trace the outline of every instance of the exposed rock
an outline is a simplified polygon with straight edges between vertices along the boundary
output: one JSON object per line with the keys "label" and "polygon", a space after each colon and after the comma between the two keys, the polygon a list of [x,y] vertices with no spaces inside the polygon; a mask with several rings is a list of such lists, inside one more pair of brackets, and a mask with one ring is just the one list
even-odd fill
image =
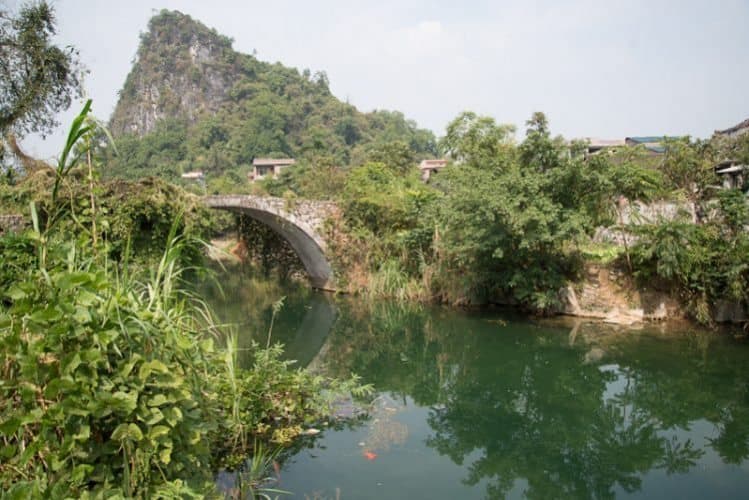
{"label": "exposed rock", "polygon": [[562,304],[561,313],[572,316],[599,319],[607,323],[631,326],[647,320],[661,320],[684,316],[677,301],[665,293],[654,290],[637,288],[628,276],[614,269],[591,263],[585,268],[585,282],[574,285],[570,284],[559,292],[560,300]]}
{"label": "exposed rock", "polygon": [[22,215],[13,214],[9,215],[0,215],[0,234],[5,234],[11,232],[18,232],[22,230],[27,224],[25,219]]}
{"label": "exposed rock", "polygon": [[180,12],[163,12],[150,20],[148,32],[143,35],[136,60],[120,94],[120,98],[111,120],[110,127],[114,136],[131,133],[142,136],[153,130],[160,119],[167,118],[184,118],[192,123],[204,111],[215,111],[228,99],[228,92],[240,69],[231,63],[233,53],[230,40]]}
{"label": "exposed rock", "polygon": [[714,311],[714,321],[721,323],[726,322],[739,323],[749,321],[745,307],[740,303],[736,301],[720,300],[715,304]]}
{"label": "exposed rock", "polygon": [[589,364],[598,362],[603,359],[605,355],[605,351],[601,348],[597,347],[592,347],[586,354],[584,359],[584,363]]}

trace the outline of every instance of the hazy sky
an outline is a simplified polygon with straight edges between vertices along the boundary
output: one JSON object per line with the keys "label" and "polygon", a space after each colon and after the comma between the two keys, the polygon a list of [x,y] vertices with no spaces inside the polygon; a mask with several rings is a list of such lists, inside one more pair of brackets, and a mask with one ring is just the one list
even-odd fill
{"label": "hazy sky", "polygon": [[[382,0],[362,3],[354,0],[309,1],[137,0],[52,0],[58,15],[59,42],[77,47],[89,73],[85,85],[97,116],[108,120],[135,55],[141,31],[145,31],[148,19],[162,8],[179,10],[234,39],[234,49],[249,53],[256,49],[258,59],[327,72],[333,94],[363,110],[396,109],[441,136],[447,123],[464,109],[491,116],[501,123],[515,123],[520,130],[533,111],[545,111],[554,132],[569,137],[621,138],[634,135],[688,135],[704,137],[749,117],[749,0],[682,0],[458,1]],[[53,155],[61,148],[62,132],[42,140],[33,137],[25,142],[29,151],[45,158]],[[68,124],[72,112],[60,117]]]}

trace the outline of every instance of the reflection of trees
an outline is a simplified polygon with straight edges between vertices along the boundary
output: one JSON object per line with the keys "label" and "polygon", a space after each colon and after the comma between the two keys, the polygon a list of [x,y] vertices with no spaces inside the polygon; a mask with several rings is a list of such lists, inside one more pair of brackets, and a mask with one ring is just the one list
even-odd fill
{"label": "reflection of trees", "polygon": [[[658,468],[669,474],[687,472],[697,463],[704,451],[684,436],[694,423],[701,420],[714,424],[708,443],[726,463],[739,464],[749,458],[749,372],[742,346],[731,345],[716,336],[693,335],[686,338],[661,338],[656,335],[627,334],[603,335],[599,327],[581,326],[568,336],[563,330],[542,329],[526,322],[501,323],[479,315],[385,303],[365,304],[343,300],[336,306],[340,313],[327,340],[326,365],[333,375],[345,376],[354,371],[379,388],[432,408],[428,420],[433,432],[426,444],[458,464],[467,466],[466,484],[487,483],[487,497],[503,497],[522,479],[526,484],[526,496],[542,498],[574,497],[611,498],[617,487],[630,492],[638,490],[644,472]],[[237,324],[241,342],[248,343],[251,333],[264,340],[270,318],[270,304],[289,291],[267,285],[262,289],[240,272],[221,277],[227,296],[223,301],[207,292],[222,321]],[[317,314],[311,297],[290,295],[275,324],[273,338],[292,347],[299,334],[309,329],[306,317]],[[588,356],[595,349],[604,357]]]}
{"label": "reflection of trees", "polygon": [[[649,470],[661,458],[664,446],[651,422],[639,414],[627,414],[613,402],[603,402],[603,393],[613,374],[582,363],[583,351],[538,344],[538,338],[517,339],[515,352],[502,357],[489,372],[480,368],[490,360],[478,359],[475,368],[452,380],[449,400],[441,411],[432,411],[428,422],[436,434],[426,443],[458,463],[478,449],[481,456],[469,466],[468,484],[476,484],[483,478],[493,478],[488,493],[492,496],[505,496],[518,477],[528,482],[526,493],[529,497],[546,498],[572,497],[576,498],[613,497],[612,488],[616,483],[629,492],[639,487],[638,473]],[[484,349],[481,354],[489,358],[497,355]]]}
{"label": "reflection of trees", "polygon": [[[229,263],[225,270],[214,266],[213,275],[197,284],[201,298],[209,304],[224,332],[234,332],[238,337],[240,352],[239,361],[242,366],[249,366],[252,361],[252,342],[266,343],[271,321],[273,304],[283,297],[286,297],[281,311],[274,320],[272,342],[283,344],[289,348],[301,334],[300,329],[303,324],[308,328],[311,321],[306,321],[310,311],[325,301],[325,297],[313,296],[306,287],[283,286],[276,281],[259,276],[251,267]],[[287,354],[304,362],[310,359],[300,359],[300,353],[287,350]],[[323,314],[331,314],[330,307],[321,309]],[[316,328],[316,321],[312,321],[312,328]],[[315,353],[306,353],[311,358]],[[316,335],[320,332],[312,332]]]}
{"label": "reflection of trees", "polygon": [[719,425],[720,433],[718,437],[710,440],[712,446],[726,463],[739,464],[749,457],[749,424],[749,409],[746,405],[746,397],[743,405],[733,405],[721,413],[721,421]]}
{"label": "reflection of trees", "polygon": [[709,443],[726,462],[741,463],[749,454],[749,400],[746,396],[747,371],[735,346],[698,343],[671,338],[664,341],[645,336],[619,335],[602,344],[608,369],[583,361],[590,346],[579,340],[570,345],[564,332],[536,329],[530,324],[501,325],[453,313],[441,318],[439,312],[405,309],[382,303],[374,307],[343,314],[329,340],[334,344],[327,361],[343,373],[352,369],[381,390],[410,396],[419,404],[433,407],[427,420],[433,431],[426,444],[460,465],[466,463],[469,472],[464,482],[473,485],[486,480],[488,497],[503,497],[522,479],[527,483],[525,495],[537,498],[613,498],[617,486],[628,492],[639,490],[643,474],[657,468],[669,474],[688,472],[704,453],[685,435],[694,421],[712,421],[721,435]]}

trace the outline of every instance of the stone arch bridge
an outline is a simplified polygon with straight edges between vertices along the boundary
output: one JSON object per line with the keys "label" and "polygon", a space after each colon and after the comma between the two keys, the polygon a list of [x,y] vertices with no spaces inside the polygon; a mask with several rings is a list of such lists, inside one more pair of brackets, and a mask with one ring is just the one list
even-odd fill
{"label": "stone arch bridge", "polygon": [[268,226],[284,238],[291,246],[299,257],[308,275],[313,287],[328,290],[335,290],[334,274],[327,253],[328,245],[325,236],[324,223],[330,217],[338,213],[338,207],[334,202],[290,199],[244,195],[218,195],[204,197],[204,204],[210,208],[227,210],[248,216]]}

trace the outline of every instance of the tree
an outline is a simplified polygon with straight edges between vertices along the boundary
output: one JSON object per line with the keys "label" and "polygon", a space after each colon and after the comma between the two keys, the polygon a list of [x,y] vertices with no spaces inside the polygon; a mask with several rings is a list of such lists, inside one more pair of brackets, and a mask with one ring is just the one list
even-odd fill
{"label": "tree", "polygon": [[385,143],[375,144],[369,149],[367,158],[368,162],[380,163],[384,164],[397,173],[402,174],[413,168],[416,164],[413,151],[410,148],[404,141],[390,141]]}
{"label": "tree", "polygon": [[442,139],[440,144],[442,151],[450,156],[455,162],[468,163],[485,168],[495,165],[498,160],[507,158],[507,151],[512,148],[515,127],[511,125],[497,125],[493,118],[485,116],[479,116],[472,112],[463,112],[448,124],[446,136]]}
{"label": "tree", "polygon": [[532,169],[538,172],[546,172],[560,165],[563,155],[564,143],[561,138],[552,139],[547,118],[542,112],[534,112],[532,116],[526,123],[527,128],[526,133],[526,138],[520,147],[521,164],[526,169]]}
{"label": "tree", "polygon": [[664,175],[667,187],[675,191],[682,191],[688,200],[695,202],[706,194],[706,188],[717,181],[712,169],[715,162],[710,145],[707,141],[693,141],[688,137],[664,140],[665,150],[663,162],[660,169]]}
{"label": "tree", "polygon": [[52,44],[51,38],[56,33],[54,11],[46,1],[25,5],[15,16],[0,6],[0,133],[4,136],[10,132],[21,136],[31,132],[48,133],[57,123],[54,116],[57,112],[68,108],[73,98],[81,95],[81,71],[75,50],[71,48],[61,48]]}

